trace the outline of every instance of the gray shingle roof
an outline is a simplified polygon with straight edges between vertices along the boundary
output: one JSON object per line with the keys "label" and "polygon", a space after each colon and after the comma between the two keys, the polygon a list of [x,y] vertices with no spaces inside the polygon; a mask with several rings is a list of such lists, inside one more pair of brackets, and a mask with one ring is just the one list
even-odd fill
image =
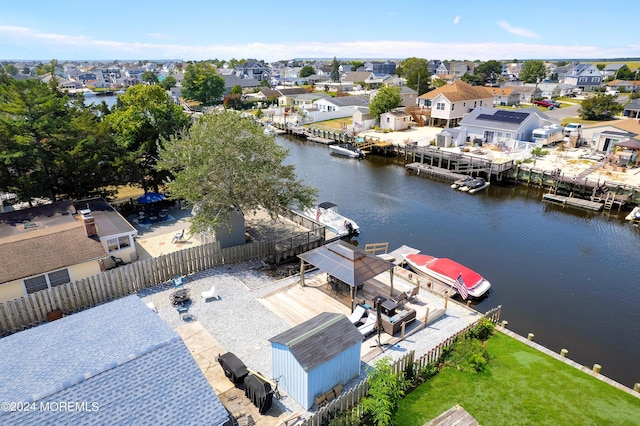
{"label": "gray shingle roof", "polygon": [[[191,424],[223,425],[228,419],[228,413],[204,377],[179,336],[136,296],[130,296],[42,325],[0,339],[0,351],[4,359],[0,366],[0,401],[35,402],[36,411],[0,412],[0,424],[38,425],[43,424]],[[88,403],[66,410],[48,410],[39,409],[49,403],[63,402]]]}
{"label": "gray shingle roof", "polygon": [[311,371],[353,346],[362,342],[363,338],[360,333],[344,314],[324,312],[311,319],[300,324],[272,338],[270,342],[287,346],[293,355],[305,371]]}

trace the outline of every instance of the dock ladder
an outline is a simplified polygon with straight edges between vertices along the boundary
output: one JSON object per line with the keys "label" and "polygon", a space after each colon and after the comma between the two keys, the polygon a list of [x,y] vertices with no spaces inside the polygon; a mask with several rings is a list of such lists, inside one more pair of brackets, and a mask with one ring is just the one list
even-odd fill
{"label": "dock ladder", "polygon": [[611,192],[607,192],[606,197],[604,203],[604,209],[607,210],[611,210],[615,200],[615,194]]}

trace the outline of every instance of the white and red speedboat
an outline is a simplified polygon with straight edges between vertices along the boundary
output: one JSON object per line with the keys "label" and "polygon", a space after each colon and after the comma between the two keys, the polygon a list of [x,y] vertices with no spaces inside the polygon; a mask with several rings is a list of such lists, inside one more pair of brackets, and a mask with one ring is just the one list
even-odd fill
{"label": "white and red speedboat", "polygon": [[417,253],[404,255],[407,263],[413,271],[420,275],[448,286],[460,293],[462,297],[466,299],[464,292],[459,290],[459,286],[464,285],[469,296],[475,298],[479,298],[486,294],[491,286],[490,282],[484,278],[478,273],[467,267],[447,258],[438,258],[423,254]]}

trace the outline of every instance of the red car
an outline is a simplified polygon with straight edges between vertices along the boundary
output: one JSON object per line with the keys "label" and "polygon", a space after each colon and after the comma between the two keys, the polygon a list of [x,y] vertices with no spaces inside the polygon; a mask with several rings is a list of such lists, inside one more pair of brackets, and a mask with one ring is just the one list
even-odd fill
{"label": "red car", "polygon": [[545,107],[551,109],[559,107],[558,103],[554,101],[545,99],[546,100],[537,100],[533,101],[533,105]]}

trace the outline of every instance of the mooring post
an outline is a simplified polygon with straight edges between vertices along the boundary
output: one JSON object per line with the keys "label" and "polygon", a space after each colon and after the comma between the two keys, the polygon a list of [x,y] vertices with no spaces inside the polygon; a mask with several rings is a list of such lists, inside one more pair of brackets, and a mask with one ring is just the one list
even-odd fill
{"label": "mooring post", "polygon": [[596,363],[596,364],[593,365],[593,372],[596,373],[600,373],[602,367],[601,366],[601,365]]}
{"label": "mooring post", "polygon": [[508,324],[508,321],[507,320],[503,320],[502,322],[502,326],[503,328],[507,328]]}
{"label": "mooring post", "polygon": [[568,350],[563,348],[562,350],[561,348],[560,356],[562,357],[566,357],[566,355],[568,352]]}
{"label": "mooring post", "polygon": [[534,334],[532,333],[528,333],[527,339],[531,341],[533,340],[534,336]]}

